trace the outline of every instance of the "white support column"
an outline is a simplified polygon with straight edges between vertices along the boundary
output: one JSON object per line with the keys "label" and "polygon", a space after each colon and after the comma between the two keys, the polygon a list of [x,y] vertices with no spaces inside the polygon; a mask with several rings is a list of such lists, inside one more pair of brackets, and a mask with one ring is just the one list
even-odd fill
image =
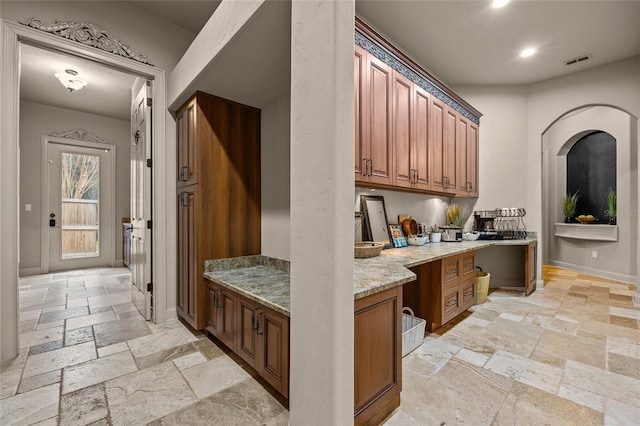
{"label": "white support column", "polygon": [[291,101],[291,249],[290,425],[332,425],[353,424],[354,407],[353,260],[353,208],[354,190],[353,167],[353,75],[354,1],[294,0],[292,4]]}

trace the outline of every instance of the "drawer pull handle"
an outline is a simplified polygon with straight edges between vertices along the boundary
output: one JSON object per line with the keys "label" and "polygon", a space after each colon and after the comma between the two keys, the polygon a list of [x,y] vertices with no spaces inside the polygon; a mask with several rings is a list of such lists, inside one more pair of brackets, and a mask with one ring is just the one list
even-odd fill
{"label": "drawer pull handle", "polygon": [[450,308],[458,305],[457,299],[453,301],[447,302],[446,305],[447,308]]}

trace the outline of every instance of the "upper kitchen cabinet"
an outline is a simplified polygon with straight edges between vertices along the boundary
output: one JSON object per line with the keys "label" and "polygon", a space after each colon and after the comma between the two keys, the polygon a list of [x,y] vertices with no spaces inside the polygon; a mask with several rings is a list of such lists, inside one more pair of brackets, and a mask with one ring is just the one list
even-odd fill
{"label": "upper kitchen cabinet", "polygon": [[207,325],[206,304],[207,296],[203,277],[205,260],[261,254],[260,110],[198,91],[177,113],[177,134],[179,179],[177,189],[177,288],[177,313],[196,329],[202,329]]}
{"label": "upper kitchen cabinet", "polygon": [[478,125],[481,114],[458,96],[454,92],[356,17],[354,60],[355,178],[356,184],[362,186],[378,186],[383,188],[457,196],[478,196]]}
{"label": "upper kitchen cabinet", "polygon": [[431,189],[429,138],[429,115],[430,95],[398,72],[393,71],[392,100],[392,130],[393,186],[427,190]]}
{"label": "upper kitchen cabinet", "polygon": [[356,49],[354,59],[356,68],[355,77],[356,115],[355,134],[355,175],[356,181],[387,185],[392,184],[392,83],[392,69],[387,65],[362,49]]}

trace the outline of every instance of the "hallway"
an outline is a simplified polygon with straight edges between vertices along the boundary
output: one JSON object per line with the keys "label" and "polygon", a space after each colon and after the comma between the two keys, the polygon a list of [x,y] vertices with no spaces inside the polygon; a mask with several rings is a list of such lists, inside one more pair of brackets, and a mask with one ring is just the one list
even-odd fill
{"label": "hallway", "polygon": [[[0,424],[79,425],[200,424],[287,425],[289,413],[242,366],[237,357],[228,354],[201,333],[193,333],[176,320],[159,326],[144,321],[129,299],[130,273],[124,268],[83,270],[20,279],[21,353],[16,359],[1,366]],[[557,268],[545,267],[545,287],[528,297],[502,291],[493,292],[485,304],[473,307],[462,319],[426,337],[423,345],[403,359],[402,406],[387,420],[386,425],[526,425],[539,424],[562,425],[632,425],[640,418],[640,309],[632,307],[633,287]]]}

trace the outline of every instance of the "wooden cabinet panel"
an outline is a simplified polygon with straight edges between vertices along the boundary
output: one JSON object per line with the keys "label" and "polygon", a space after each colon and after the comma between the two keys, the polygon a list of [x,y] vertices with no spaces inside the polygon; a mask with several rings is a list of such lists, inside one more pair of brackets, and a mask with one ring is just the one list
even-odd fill
{"label": "wooden cabinet panel", "polygon": [[258,308],[257,304],[243,297],[239,298],[238,316],[237,320],[238,324],[239,335],[237,353],[245,362],[252,367],[256,367],[257,344],[256,325],[256,319]]}
{"label": "wooden cabinet panel", "polygon": [[525,275],[526,279],[525,286],[525,291],[527,296],[534,292],[536,288],[536,264],[537,246],[536,242],[530,242],[525,248]]}
{"label": "wooden cabinet panel", "polygon": [[468,172],[467,156],[468,146],[468,136],[469,128],[468,121],[463,117],[457,114],[456,145],[456,161],[457,159],[456,168],[456,191],[463,194],[468,192],[468,188],[469,180],[467,172]]}
{"label": "wooden cabinet panel", "polygon": [[445,130],[445,122],[446,106],[441,101],[434,97],[432,97],[430,102],[429,147],[431,154],[431,185],[435,190],[444,191],[446,187],[446,175],[447,171],[445,167],[445,143],[446,139]]}
{"label": "wooden cabinet panel", "polygon": [[476,273],[476,255],[475,251],[472,252],[464,253],[460,256],[462,269],[461,274],[462,279],[465,279],[469,277],[475,277]]}
{"label": "wooden cabinet panel", "polygon": [[413,112],[412,91],[413,83],[400,74],[394,71],[392,91],[393,102],[392,109],[393,113],[392,128],[393,132],[392,145],[394,149],[393,174],[393,184],[396,186],[407,187],[413,187],[414,179],[414,167],[413,124]]}
{"label": "wooden cabinet panel", "polygon": [[365,148],[366,134],[366,120],[367,118],[365,114],[367,102],[365,98],[367,83],[367,74],[366,70],[367,64],[367,52],[361,47],[356,45],[354,53],[354,145],[355,153],[354,157],[355,165],[354,163],[355,177],[356,181],[361,181],[366,180],[365,169],[368,169],[368,160],[364,153],[369,151]]}
{"label": "wooden cabinet panel", "polygon": [[219,321],[219,331],[216,336],[230,348],[234,348],[236,344],[237,326],[235,318],[236,306],[236,294],[233,292],[226,289],[222,288],[218,295]]}
{"label": "wooden cabinet panel", "polygon": [[431,96],[424,90],[415,84],[413,86],[413,115],[414,123],[412,136],[413,144],[413,153],[414,187],[418,189],[425,190],[431,189],[431,178],[429,140],[430,110]]}
{"label": "wooden cabinet panel", "polygon": [[449,321],[457,316],[460,312],[461,306],[460,291],[460,287],[461,286],[457,285],[450,288],[443,290],[442,297],[442,318],[441,325],[445,324]]}
{"label": "wooden cabinet panel", "polygon": [[469,123],[469,133],[467,151],[467,162],[468,170],[467,174],[469,182],[469,195],[478,197],[479,193],[479,189],[478,185],[479,179],[479,127],[473,123]]}
{"label": "wooden cabinet panel", "polygon": [[177,112],[178,178],[178,193],[177,236],[178,246],[177,313],[196,329],[203,329],[206,323],[205,303],[204,260],[259,254],[261,250],[260,237],[261,216],[260,209],[261,198],[260,169],[260,110],[224,99],[198,92]]}
{"label": "wooden cabinet panel", "polygon": [[444,153],[443,157],[444,179],[444,189],[446,192],[455,193],[457,186],[457,166],[458,162],[457,157],[457,127],[458,117],[455,111],[447,107],[444,116],[444,140],[443,147]]}
{"label": "wooden cabinet panel", "polygon": [[177,267],[178,277],[178,297],[177,312],[194,327],[199,308],[196,303],[203,303],[202,295],[198,295],[200,279],[198,272],[204,268],[198,268],[198,248],[196,236],[196,204],[199,194],[196,187],[189,187],[182,190],[178,195],[178,209],[177,213],[178,229],[177,237],[178,247],[178,263]]}
{"label": "wooden cabinet panel", "polygon": [[442,266],[442,277],[441,282],[443,286],[455,285],[459,284],[458,280],[461,275],[461,264],[459,256],[452,256],[444,258],[441,262]]}
{"label": "wooden cabinet panel", "polygon": [[218,310],[217,306],[219,289],[218,287],[212,284],[207,284],[206,295],[206,328],[211,334],[215,335],[219,335],[218,326]]}
{"label": "wooden cabinet panel", "polygon": [[469,279],[463,280],[460,285],[461,308],[460,312],[464,311],[475,304],[476,300],[475,285],[475,277]]}
{"label": "wooden cabinet panel", "polygon": [[400,404],[401,378],[401,350],[402,328],[401,323],[402,295],[402,287],[397,287],[392,289],[355,301],[354,318],[354,337],[355,387],[354,404],[355,424],[378,424]]}
{"label": "wooden cabinet panel", "polygon": [[283,395],[288,398],[289,380],[289,318],[266,307],[261,307],[258,316],[258,320],[256,333],[258,337],[258,361],[256,369],[262,377]]}
{"label": "wooden cabinet panel", "polygon": [[368,55],[367,79],[368,91],[366,96],[368,105],[367,131],[366,135],[369,140],[369,150],[368,155],[369,161],[368,182],[391,184],[392,150],[392,78],[392,69],[381,61],[371,55]]}

